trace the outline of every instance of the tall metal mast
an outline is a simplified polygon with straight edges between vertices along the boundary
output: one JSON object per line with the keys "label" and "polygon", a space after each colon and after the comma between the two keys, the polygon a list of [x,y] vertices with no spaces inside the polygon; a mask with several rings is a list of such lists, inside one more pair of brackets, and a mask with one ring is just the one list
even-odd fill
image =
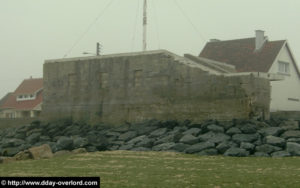
{"label": "tall metal mast", "polygon": [[147,38],[146,40],[147,34],[147,0],[144,0],[144,4],[143,17],[143,51],[146,51],[147,47]]}

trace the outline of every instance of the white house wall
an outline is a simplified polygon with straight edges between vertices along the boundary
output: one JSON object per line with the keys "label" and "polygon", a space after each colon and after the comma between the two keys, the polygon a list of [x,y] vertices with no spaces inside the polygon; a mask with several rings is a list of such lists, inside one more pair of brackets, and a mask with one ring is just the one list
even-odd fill
{"label": "white house wall", "polygon": [[279,63],[277,62],[281,61],[289,63],[290,75],[282,74],[285,78],[284,80],[280,81],[275,81],[271,82],[271,99],[270,110],[273,111],[300,111],[300,81],[299,76],[296,71],[295,67],[289,54],[288,49],[286,45],[284,45],[270,69],[268,73],[278,73],[279,67]]}

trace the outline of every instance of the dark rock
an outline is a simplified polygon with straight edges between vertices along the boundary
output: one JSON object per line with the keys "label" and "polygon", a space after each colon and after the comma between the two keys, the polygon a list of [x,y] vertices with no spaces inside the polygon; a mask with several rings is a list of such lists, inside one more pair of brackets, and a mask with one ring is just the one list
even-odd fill
{"label": "dark rock", "polygon": [[272,145],[280,147],[284,147],[286,143],[285,144],[285,139],[278,137],[272,136],[268,136],[264,139],[266,139],[266,143]]}
{"label": "dark rock", "polygon": [[172,134],[167,134],[169,135],[159,137],[154,143],[154,145],[158,145],[164,143],[170,142],[174,142],[174,135]]}
{"label": "dark rock", "polygon": [[185,135],[178,141],[185,144],[191,144],[191,145],[196,143],[200,140],[198,138],[190,134],[186,134],[188,135]]}
{"label": "dark rock", "polygon": [[212,137],[207,140],[209,142],[215,143],[219,143],[227,141],[231,139],[231,137],[223,133],[215,133]]}
{"label": "dark rock", "polygon": [[257,140],[258,138],[259,140],[259,134],[255,133],[257,134],[236,134],[232,136],[232,140],[238,143],[245,142],[253,142]]}
{"label": "dark rock", "polygon": [[274,136],[278,136],[284,132],[284,129],[280,127],[268,127],[264,128],[258,131],[261,133],[265,136],[270,136],[268,135]]}
{"label": "dark rock", "polygon": [[231,141],[227,141],[223,142],[217,145],[216,149],[222,154],[226,152],[225,151],[232,147],[237,147],[239,146],[235,143]]}
{"label": "dark rock", "polygon": [[300,144],[300,138],[290,138],[286,141],[289,142],[294,142]]}
{"label": "dark rock", "polygon": [[15,155],[21,151],[19,147],[10,147],[6,148],[3,148],[2,150],[2,154],[3,156],[7,156],[11,157]]}
{"label": "dark rock", "polygon": [[214,148],[209,148],[211,149],[205,149],[200,152],[196,153],[198,155],[204,155],[202,156],[211,155],[217,155],[218,154],[218,150]]}
{"label": "dark rock", "polygon": [[228,149],[224,154],[226,156],[242,157],[245,157],[249,155],[249,152],[244,149],[240,148],[238,148],[232,147]]}
{"label": "dark rock", "polygon": [[124,141],[128,141],[137,136],[137,132],[135,131],[130,131],[126,132],[122,134],[118,137],[119,140]]}
{"label": "dark rock", "polygon": [[167,132],[167,128],[160,128],[156,130],[155,130],[152,132],[151,132],[149,137],[151,138],[154,137],[158,137],[163,135]]}
{"label": "dark rock", "polygon": [[146,138],[139,142],[135,144],[135,147],[147,147],[151,148],[153,146],[154,140],[154,139],[146,137]]}
{"label": "dark rock", "polygon": [[145,135],[141,135],[143,136],[139,136],[134,138],[127,142],[127,144],[131,144],[135,145],[135,144],[140,142],[143,141],[143,140],[149,138]]}
{"label": "dark rock", "polygon": [[288,120],[290,121],[285,121],[280,124],[279,126],[283,128],[285,130],[299,130],[299,123],[296,121]]}
{"label": "dark rock", "polygon": [[41,134],[42,133],[34,133],[32,134],[26,138],[26,142],[31,143],[29,144],[33,144],[39,141]]}
{"label": "dark rock", "polygon": [[280,151],[282,150],[282,148],[274,146],[268,144],[264,144],[260,146],[256,146],[255,150],[258,152],[268,153],[269,154],[273,152]]}
{"label": "dark rock", "polygon": [[129,125],[123,125],[118,127],[117,127],[112,130],[116,132],[124,133],[129,131],[130,127]]}
{"label": "dark rock", "polygon": [[210,131],[211,132],[208,132],[204,134],[198,136],[199,140],[200,141],[204,142],[209,140],[211,138],[215,137],[216,134],[214,132]]}
{"label": "dark rock", "polygon": [[288,152],[286,151],[276,151],[278,152],[274,152],[270,155],[273,157],[288,157],[292,155]]}
{"label": "dark rock", "polygon": [[300,156],[300,144],[291,142],[287,142],[287,148],[286,146],[287,153],[288,151],[291,155],[296,156]]}
{"label": "dark rock", "polygon": [[280,136],[285,139],[292,138],[300,138],[300,131],[296,130],[289,130],[285,132]]}
{"label": "dark rock", "polygon": [[226,134],[230,135],[239,134],[241,133],[241,130],[240,129],[236,127],[233,127],[231,128],[226,131]]}
{"label": "dark rock", "polygon": [[224,132],[224,128],[217,125],[211,124],[213,125],[208,125],[207,128],[209,131],[215,132],[219,132],[223,133]]}
{"label": "dark rock", "polygon": [[241,126],[240,130],[243,132],[241,133],[248,134],[256,133],[257,130],[256,125],[251,124],[247,123],[249,124],[246,124],[242,126]]}
{"label": "dark rock", "polygon": [[87,146],[86,149],[88,152],[96,152],[97,150],[98,149],[94,146]]}
{"label": "dark rock", "polygon": [[243,141],[240,145],[240,148],[244,149],[248,151],[253,151],[255,147],[255,145],[250,143],[244,142]]}
{"label": "dark rock", "polygon": [[185,152],[190,154],[192,153],[196,153],[201,151],[205,149],[214,148],[215,146],[215,144],[210,142],[200,142],[202,143],[198,143],[191,146],[186,149]]}
{"label": "dark rock", "polygon": [[51,138],[48,136],[40,136],[40,139],[38,139],[42,142],[46,142],[51,141]]}
{"label": "dark rock", "polygon": [[73,140],[74,149],[75,148],[82,148],[88,145],[88,139],[86,138],[79,137],[75,137]]}
{"label": "dark rock", "polygon": [[59,150],[72,150],[73,148],[73,139],[69,137],[64,136],[60,137],[57,141],[57,146]]}
{"label": "dark rock", "polygon": [[117,132],[110,131],[106,132],[105,136],[106,135],[108,137],[119,137],[121,133]]}
{"label": "dark rock", "polygon": [[133,148],[130,150],[135,151],[150,151],[150,149],[149,148],[141,147],[136,147],[138,148]]}
{"label": "dark rock", "polygon": [[157,145],[153,147],[152,148],[153,151],[164,151],[171,150],[171,148],[175,146],[175,143],[173,142],[168,142],[170,143],[165,143]]}
{"label": "dark rock", "polygon": [[271,156],[267,153],[261,152],[256,152],[255,151],[254,156],[259,157],[269,157]]}
{"label": "dark rock", "polygon": [[7,138],[9,139],[3,139],[1,143],[1,145],[3,148],[8,147],[14,147],[19,146],[25,143],[25,141],[21,139],[11,138]]}
{"label": "dark rock", "polygon": [[170,149],[180,152],[183,152],[186,148],[190,147],[190,145],[181,143],[177,143],[172,147]]}
{"label": "dark rock", "polygon": [[190,129],[189,129],[183,132],[182,134],[185,135],[189,135],[198,136],[198,135],[201,131],[201,129],[197,128],[192,128]]}

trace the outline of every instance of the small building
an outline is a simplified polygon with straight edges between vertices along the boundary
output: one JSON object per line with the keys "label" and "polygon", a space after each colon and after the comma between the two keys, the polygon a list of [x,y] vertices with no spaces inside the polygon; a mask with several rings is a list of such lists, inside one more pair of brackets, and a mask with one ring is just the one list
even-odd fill
{"label": "small building", "polygon": [[264,35],[264,31],[256,30],[255,35],[256,37],[224,41],[213,39],[205,45],[199,56],[200,57],[223,62],[235,66],[237,72],[260,72],[280,75],[284,79],[279,81],[271,82],[271,97],[270,110],[271,112],[278,111],[300,111],[300,76],[298,67],[287,40],[269,41],[267,37]]}
{"label": "small building", "polygon": [[42,118],[47,120],[71,117],[75,120],[86,120],[93,124],[100,122],[111,124],[118,124],[126,122],[138,122],[151,119],[164,120],[174,120],[183,121],[188,119],[194,122],[199,122],[209,119],[226,120],[250,118],[254,116],[267,119],[269,115],[270,79],[271,75],[247,73],[240,74],[235,72],[234,66],[189,55],[182,57],[165,50],[143,52],[72,58],[46,60],[44,64],[44,96]]}
{"label": "small building", "polygon": [[41,112],[41,108],[43,97],[43,79],[41,78],[32,78],[28,79],[25,79],[18,87],[13,93],[9,93],[1,100],[0,107],[0,118],[20,118],[37,117],[39,116]]}

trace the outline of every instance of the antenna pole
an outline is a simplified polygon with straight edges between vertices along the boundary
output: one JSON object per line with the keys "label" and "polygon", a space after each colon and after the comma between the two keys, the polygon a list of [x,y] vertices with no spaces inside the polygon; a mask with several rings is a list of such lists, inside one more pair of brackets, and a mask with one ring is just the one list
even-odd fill
{"label": "antenna pole", "polygon": [[147,38],[146,40],[147,34],[147,0],[144,0],[144,4],[143,17],[143,51],[146,51],[147,47],[147,40],[146,42]]}

